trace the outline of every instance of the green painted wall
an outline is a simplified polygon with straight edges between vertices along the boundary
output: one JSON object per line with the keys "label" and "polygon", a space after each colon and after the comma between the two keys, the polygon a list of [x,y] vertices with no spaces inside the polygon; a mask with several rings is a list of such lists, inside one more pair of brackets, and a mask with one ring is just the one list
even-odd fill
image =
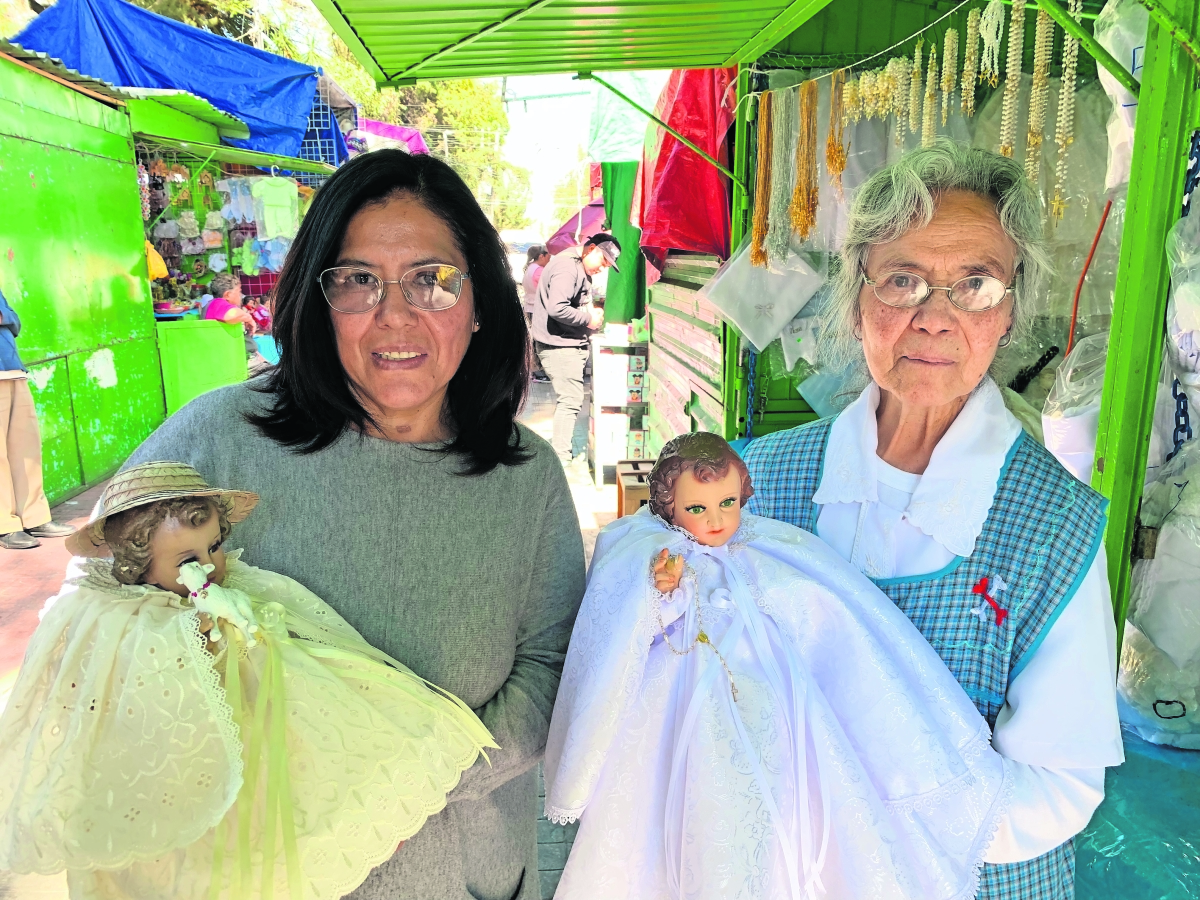
{"label": "green painted wall", "polygon": [[132,132],[126,114],[2,59],[0,64],[0,288],[22,317],[23,329],[17,345],[27,366],[43,433],[43,453],[47,492],[53,501],[105,477],[166,417],[146,265]]}

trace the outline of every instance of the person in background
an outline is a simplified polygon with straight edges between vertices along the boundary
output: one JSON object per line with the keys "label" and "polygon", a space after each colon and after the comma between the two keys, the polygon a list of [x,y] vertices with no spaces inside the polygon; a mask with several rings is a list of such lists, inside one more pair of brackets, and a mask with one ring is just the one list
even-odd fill
{"label": "person in background", "polygon": [[27,372],[18,355],[16,341],[21,329],[19,318],[0,291],[0,547],[12,550],[40,547],[39,538],[65,537],[74,533],[73,528],[53,522],[43,487],[41,443],[35,405],[27,381]]}
{"label": "person in background", "polygon": [[252,336],[260,330],[251,311],[243,307],[243,295],[239,278],[229,273],[219,273],[213,277],[208,286],[213,296],[204,311],[203,318],[228,323],[239,323],[243,325],[245,346],[251,375],[256,375],[271,365],[262,356]]}
{"label": "person in background", "polygon": [[[545,245],[539,244],[534,244],[527,250],[527,259],[524,270],[523,279],[523,304],[528,325],[532,323],[533,308],[542,271],[552,258]],[[537,362],[535,356],[535,366],[533,374],[533,381],[540,383],[548,383],[550,379]]]}
{"label": "person in background", "polygon": [[534,305],[531,328],[536,354],[552,385],[556,398],[552,445],[560,460],[569,465],[572,459],[572,437],[584,397],[583,375],[588,356],[589,335],[603,327],[603,310],[591,306],[591,278],[609,266],[615,267],[621,250],[619,242],[608,233],[598,233],[587,239],[581,248],[566,250],[551,259],[542,272]]}
{"label": "person in background", "polygon": [[523,300],[527,321],[531,321],[541,274],[546,265],[550,262],[551,256],[544,244],[534,244],[527,250],[527,260],[524,268],[523,283]]}
{"label": "person in background", "polygon": [[246,298],[245,309],[250,313],[259,334],[270,335],[272,327],[271,313],[268,307],[258,298]]}

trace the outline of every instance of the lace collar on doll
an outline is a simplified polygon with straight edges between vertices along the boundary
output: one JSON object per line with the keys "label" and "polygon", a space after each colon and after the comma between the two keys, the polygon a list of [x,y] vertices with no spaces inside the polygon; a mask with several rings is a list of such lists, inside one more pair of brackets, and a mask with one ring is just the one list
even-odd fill
{"label": "lace collar on doll", "polygon": [[[87,587],[127,599],[134,599],[156,592],[169,593],[156,586],[143,584],[127,585],[118,581],[113,573],[114,560],[110,558],[86,558],[78,561],[78,574],[69,575],[65,581],[67,585],[75,587]],[[243,550],[239,549],[227,553],[226,558],[227,564],[239,562]]]}
{"label": "lace collar on doll", "polygon": [[[934,450],[929,464],[917,485],[903,518],[957,556],[970,556],[988,515],[1008,453],[1021,434],[1021,424],[1006,408],[999,389],[991,378],[986,378],[974,392]],[[811,501],[815,504],[878,502],[878,439],[875,415],[879,400],[879,387],[873,383],[837,417],[830,430],[820,484]]]}

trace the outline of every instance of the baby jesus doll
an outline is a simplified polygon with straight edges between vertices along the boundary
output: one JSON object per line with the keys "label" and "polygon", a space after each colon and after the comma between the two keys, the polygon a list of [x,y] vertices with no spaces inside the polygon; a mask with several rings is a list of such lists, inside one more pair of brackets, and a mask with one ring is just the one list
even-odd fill
{"label": "baby jesus doll", "polygon": [[547,817],[581,823],[556,898],[661,898],[917,898],[929,900],[974,897],[984,854],[1004,807],[1008,788],[1003,761],[991,748],[989,727],[931,646],[886,596],[815,536],[792,526],[741,512],[753,489],[744,464],[721,437],[704,433],[679,436],[665,447],[650,476],[650,506],[608,525],[599,537],[553,715],[545,763]]}
{"label": "baby jesus doll", "polygon": [[48,874],[66,870],[71,898],[190,900],[219,897],[338,898],[351,891],[446,804],[446,796],[493,738],[472,711],[364,641],[330,606],[292,579],[248,565],[222,549],[232,524],[246,518],[259,499],[254,493],[210,488],[192,466],[154,461],[119,473],[106,488],[87,527],[68,546],[87,561],[45,610],[0,723],[0,869]]}

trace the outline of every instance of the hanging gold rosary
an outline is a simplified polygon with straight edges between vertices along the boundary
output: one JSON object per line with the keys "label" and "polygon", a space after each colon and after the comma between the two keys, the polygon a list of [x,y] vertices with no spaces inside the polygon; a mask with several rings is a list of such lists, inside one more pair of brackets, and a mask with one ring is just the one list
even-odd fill
{"label": "hanging gold rosary", "polygon": [[809,80],[800,87],[799,127],[796,155],[796,182],[789,209],[791,224],[801,240],[807,240],[815,226],[819,197],[819,186],[817,168],[818,131],[817,124],[818,87],[816,80]]}
{"label": "hanging gold rosary", "polygon": [[826,166],[830,180],[836,189],[839,200],[844,198],[842,180],[842,176],[847,164],[847,148],[844,143],[843,126],[844,119],[843,94],[846,78],[846,69],[839,69],[832,73],[830,91],[830,106],[829,127],[826,146]]}

